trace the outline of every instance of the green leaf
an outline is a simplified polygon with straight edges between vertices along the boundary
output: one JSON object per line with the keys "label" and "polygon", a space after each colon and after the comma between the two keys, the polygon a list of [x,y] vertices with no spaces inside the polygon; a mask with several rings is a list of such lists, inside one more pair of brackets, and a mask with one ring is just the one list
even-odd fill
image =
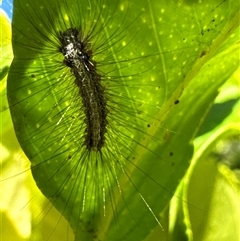
{"label": "green leaf", "polygon": [[[189,240],[239,240],[238,230],[232,222],[238,223],[239,211],[239,180],[236,179],[239,174],[239,99],[236,103],[236,100],[239,95],[239,70],[237,70],[222,87],[220,93],[207,118],[206,118],[202,129],[206,130],[207,127],[215,125],[213,129],[207,133],[195,139],[194,143],[195,149],[195,153],[190,167],[185,177],[182,181],[181,189],[175,195],[181,197],[184,202],[179,199],[174,198],[171,203],[170,215],[171,235],[172,240],[180,240],[177,238],[187,234]],[[217,109],[229,114],[219,123],[219,112],[216,112]],[[226,217],[224,222],[219,220],[223,212],[228,213],[229,219]],[[222,164],[228,165],[231,171]],[[235,103],[235,105],[229,105],[229,102]],[[227,174],[223,178],[223,173]],[[221,109],[218,108],[222,105]],[[214,114],[216,118],[213,118]]]}
{"label": "green leaf", "polygon": [[[14,2],[13,41],[14,59],[9,74],[7,90],[15,132],[22,147],[31,162],[34,179],[42,192],[56,207],[69,222],[75,234],[75,240],[92,240],[96,237],[101,240],[146,240],[151,231],[159,227],[154,217],[159,215],[169,203],[175,190],[187,171],[193,154],[192,142],[218,93],[219,89],[238,67],[239,55],[239,38],[236,30],[239,24],[238,13],[239,3],[235,1],[204,1],[199,3],[192,1],[151,1],[146,4],[144,0],[118,4],[109,0],[105,1],[107,8],[98,1],[91,2],[89,8],[89,1],[82,1],[81,5],[73,0],[67,2],[51,1],[33,1],[22,0]],[[126,93],[135,109],[133,116],[123,111],[117,115],[123,118],[125,125],[132,125],[135,120],[138,124],[131,140],[126,137],[129,147],[123,149],[129,159],[123,165],[126,173],[117,173],[119,183],[111,183],[111,192],[113,196],[106,192],[106,204],[99,192],[96,196],[96,203],[91,203],[91,192],[97,183],[88,182],[86,203],[87,211],[82,213],[83,190],[85,186],[84,179],[72,171],[78,168],[79,159],[75,156],[70,163],[66,161],[75,151],[79,151],[79,143],[74,140],[75,135],[60,136],[68,130],[68,121],[58,124],[60,112],[66,110],[66,105],[71,95],[64,95],[63,90],[73,89],[70,84],[62,81],[59,86],[59,74],[63,70],[60,65],[56,66],[54,60],[62,61],[61,53],[49,52],[51,46],[43,42],[52,38],[53,31],[60,31],[59,17],[69,27],[66,16],[73,17],[72,23],[82,24],[87,28],[91,27],[91,19],[101,16],[97,19],[103,26],[99,38],[95,35],[95,41],[106,41],[111,35],[116,36],[107,43],[109,48],[97,55],[95,62],[106,61],[105,55],[112,56],[111,60],[117,63],[117,68],[100,66],[101,71],[122,77],[123,84],[117,90],[121,93]],[[106,209],[106,215],[95,215],[98,205]],[[94,231],[88,226],[93,220],[97,224]],[[126,145],[121,139],[114,136],[120,145]],[[132,79],[123,78],[131,74]],[[151,127],[147,129],[146,123],[150,123]],[[132,88],[125,90],[124,85]],[[82,13],[76,15],[78,9]],[[103,184],[99,180],[99,188]],[[131,64],[126,69],[126,63]],[[68,97],[65,102],[61,99]],[[50,29],[53,25],[57,29]],[[134,120],[127,119],[134,116]],[[76,174],[70,179],[70,175]]]}

